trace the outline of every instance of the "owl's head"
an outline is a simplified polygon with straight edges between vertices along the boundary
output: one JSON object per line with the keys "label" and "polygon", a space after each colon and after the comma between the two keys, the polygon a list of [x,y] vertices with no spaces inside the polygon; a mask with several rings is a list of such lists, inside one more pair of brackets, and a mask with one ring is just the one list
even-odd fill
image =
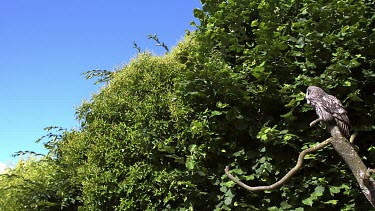
{"label": "owl's head", "polygon": [[323,94],[325,94],[324,90],[319,87],[315,86],[310,86],[307,88],[306,95],[307,104],[311,104],[311,100],[315,99],[313,98],[318,98]]}

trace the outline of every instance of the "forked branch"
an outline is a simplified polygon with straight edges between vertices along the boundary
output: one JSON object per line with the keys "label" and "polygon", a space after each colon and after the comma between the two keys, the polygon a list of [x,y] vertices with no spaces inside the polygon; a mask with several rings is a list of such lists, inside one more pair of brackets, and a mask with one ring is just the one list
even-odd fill
{"label": "forked branch", "polygon": [[296,172],[302,168],[304,158],[306,154],[314,152],[323,148],[328,145],[331,141],[331,138],[328,139],[310,148],[303,150],[299,155],[297,163],[294,168],[291,169],[285,176],[275,183],[271,185],[265,186],[259,186],[253,187],[249,186],[242,182],[231,174],[229,171],[229,166],[226,166],[225,171],[225,172],[228,177],[239,185],[247,190],[252,191],[260,191],[276,189],[277,188],[289,180]]}
{"label": "forked branch", "polygon": [[340,131],[337,126],[330,126],[329,129],[332,137],[310,148],[303,150],[299,155],[298,160],[296,166],[289,171],[284,177],[272,185],[251,187],[242,182],[231,174],[229,171],[229,166],[226,166],[225,171],[226,175],[232,180],[247,190],[252,191],[257,191],[272,190],[277,188],[283,184],[291,178],[298,170],[302,168],[303,160],[306,154],[311,153],[323,148],[329,144],[332,144],[333,147],[346,163],[351,171],[354,177],[355,177],[362,192],[372,206],[375,208],[375,181],[370,175],[375,173],[375,169],[368,169],[363,162],[359,156],[354,148],[352,143],[354,139],[357,134],[353,134],[350,139],[350,142],[342,136]]}

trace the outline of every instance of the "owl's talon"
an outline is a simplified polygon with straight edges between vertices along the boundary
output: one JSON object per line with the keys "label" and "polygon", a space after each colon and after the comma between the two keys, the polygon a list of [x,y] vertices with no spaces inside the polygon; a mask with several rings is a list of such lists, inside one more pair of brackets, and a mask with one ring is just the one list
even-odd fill
{"label": "owl's talon", "polygon": [[358,134],[358,132],[354,132],[351,136],[349,140],[351,144],[352,142],[353,144],[354,140]]}
{"label": "owl's talon", "polygon": [[311,128],[313,126],[318,122],[321,121],[320,117],[319,119],[317,119],[313,121],[309,124]]}

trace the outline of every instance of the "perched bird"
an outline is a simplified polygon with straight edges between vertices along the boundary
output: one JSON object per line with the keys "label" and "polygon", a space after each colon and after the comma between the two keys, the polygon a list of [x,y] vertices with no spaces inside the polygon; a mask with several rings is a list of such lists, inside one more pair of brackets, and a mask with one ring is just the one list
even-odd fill
{"label": "perched bird", "polygon": [[319,87],[315,86],[310,86],[307,88],[306,97],[307,103],[313,106],[319,118],[310,123],[310,127],[314,125],[318,122],[323,122],[327,124],[331,124],[337,125],[340,131],[343,136],[349,139],[350,135],[350,131],[351,125],[348,117],[347,112],[339,100],[335,97],[326,93],[324,90]]}

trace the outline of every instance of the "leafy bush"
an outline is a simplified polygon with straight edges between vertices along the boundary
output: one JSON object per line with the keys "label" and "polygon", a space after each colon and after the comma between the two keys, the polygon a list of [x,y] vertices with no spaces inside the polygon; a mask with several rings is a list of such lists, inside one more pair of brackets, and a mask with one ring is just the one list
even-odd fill
{"label": "leafy bush", "polygon": [[61,167],[54,162],[44,159],[29,158],[28,160],[24,161],[20,160],[16,166],[5,173],[0,175],[0,210],[14,211],[19,210],[61,210],[59,209],[69,210],[80,204],[79,200],[79,196],[76,191],[75,187],[69,186],[69,181],[70,177],[63,176]]}
{"label": "leafy bush", "polygon": [[[236,111],[220,121],[220,124],[229,125],[232,119],[241,119],[247,134],[239,135],[239,127],[229,126],[229,130],[220,132],[224,145],[236,145],[232,152],[227,149],[224,156],[237,155],[233,160],[232,168],[239,178],[254,186],[263,184],[270,184],[279,179],[295,164],[298,152],[316,142],[324,140],[327,135],[326,131],[308,127],[309,122],[316,118],[315,113],[303,102],[305,89],[310,85],[319,85],[342,100],[347,108],[355,130],[360,132],[360,153],[366,153],[366,149],[372,150],[369,144],[373,137],[375,118],[374,108],[369,108],[374,102],[374,22],[374,3],[369,1],[212,1],[206,0],[201,10],[196,9],[195,14],[201,21],[196,37],[204,46],[199,48],[200,53],[195,53],[192,59],[193,66],[200,70],[209,63],[205,55],[219,54],[232,71],[242,90],[246,91],[244,96],[226,101],[221,98],[219,102],[226,105],[226,111]],[[279,190],[268,193],[244,193],[228,186],[231,193],[236,193],[233,202],[227,204],[230,209],[236,205],[251,204],[257,207],[266,207],[272,210],[299,208],[309,209],[312,205],[317,208],[369,209],[367,204],[359,192],[354,180],[333,150],[325,151],[310,157],[310,161],[305,164],[304,171],[299,173],[294,179]],[[370,158],[367,164],[374,165]],[[208,77],[215,74],[208,72]],[[220,130],[226,126],[219,125]]]}

